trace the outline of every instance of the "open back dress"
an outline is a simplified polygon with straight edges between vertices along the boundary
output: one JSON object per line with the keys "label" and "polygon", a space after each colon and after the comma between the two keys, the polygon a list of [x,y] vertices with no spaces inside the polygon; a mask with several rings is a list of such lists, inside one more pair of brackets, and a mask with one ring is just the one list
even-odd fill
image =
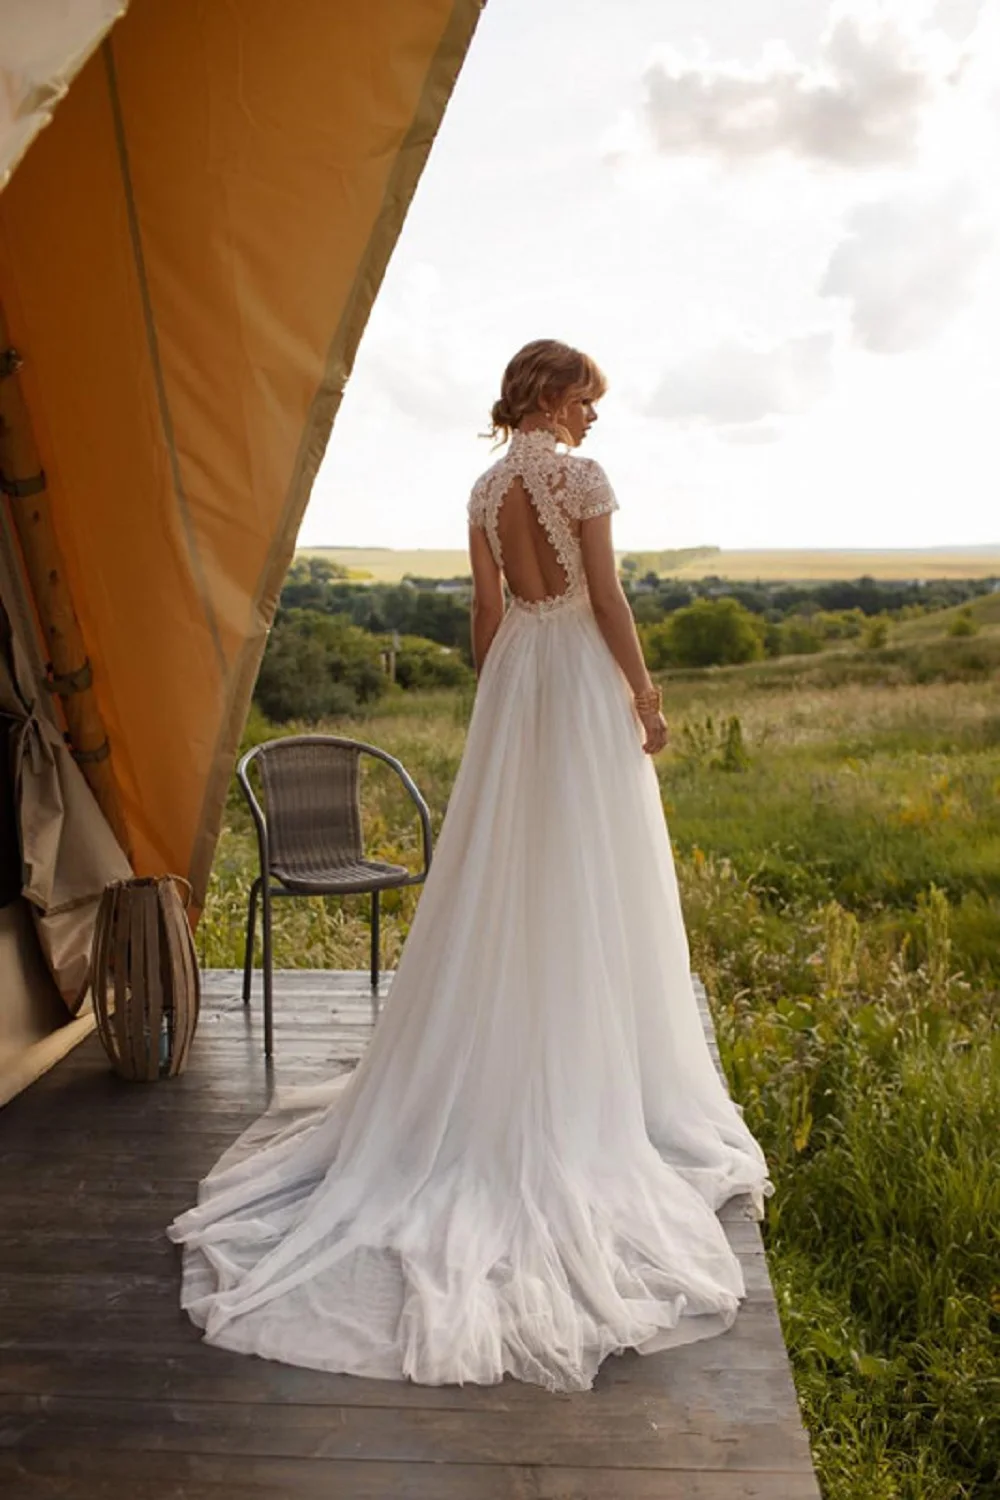
{"label": "open back dress", "polygon": [[318,1369],[424,1383],[497,1382],[507,1374],[557,1390],[586,1389],[606,1355],[631,1347],[645,1352],[721,1333],[733,1322],[745,1287],[715,1211],[733,1194],[748,1194],[758,1213],[769,1186],[763,1155],[715,1071],[699,1018],[672,854],[652,759],[646,755],[628,687],[598,628],[588,595],[579,534],[588,519],[618,507],[605,474],[593,460],[559,452],[550,432],[514,433],[509,449],[474,485],[468,513],[503,568],[504,505],[513,492],[531,502],[518,552],[549,548],[561,587],[531,600],[513,595],[484,663],[464,751],[430,870],[382,1015],[359,1067],[318,1085],[281,1094],[223,1155],[167,1233],[183,1247],[182,1304],[212,1344]]}

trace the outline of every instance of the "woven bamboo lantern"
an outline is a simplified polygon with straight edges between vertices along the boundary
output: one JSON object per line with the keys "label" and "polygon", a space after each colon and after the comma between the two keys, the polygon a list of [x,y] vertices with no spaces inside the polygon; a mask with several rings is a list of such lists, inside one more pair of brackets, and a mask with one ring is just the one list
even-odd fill
{"label": "woven bamboo lantern", "polygon": [[105,887],[97,914],[91,966],[91,989],[100,1038],[115,1071],[125,1078],[150,1081],[179,1074],[184,1069],[197,1022],[200,1002],[200,977],[192,935],[176,883],[185,885],[190,900],[190,886],[179,876],[118,880]]}

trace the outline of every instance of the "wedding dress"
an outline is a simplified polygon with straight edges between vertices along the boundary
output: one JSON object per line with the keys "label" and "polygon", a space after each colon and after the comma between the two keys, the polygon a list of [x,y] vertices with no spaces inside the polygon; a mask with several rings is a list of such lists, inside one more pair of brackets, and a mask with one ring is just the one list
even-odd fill
{"label": "wedding dress", "polygon": [[628,687],[598,628],[589,600],[576,522],[618,507],[603,470],[592,460],[558,452],[551,433],[515,433],[507,453],[476,483],[468,509],[502,567],[498,515],[514,477],[519,477],[567,580],[563,592],[531,603],[513,597],[486,657],[461,762],[432,864],[383,1014],[356,1071],[283,1095],[226,1151],[167,1233],[183,1246],[182,1305],[212,1344],[318,1369],[431,1384],[500,1381],[506,1373],[557,1390],[588,1389],[604,1356],[629,1347],[650,1351],[720,1333],[733,1322],[745,1287],[715,1211],[732,1194],[749,1193],[758,1213],[770,1187],[763,1155],[715,1072],[699,1019],[671,850],[652,759],[645,754]]}

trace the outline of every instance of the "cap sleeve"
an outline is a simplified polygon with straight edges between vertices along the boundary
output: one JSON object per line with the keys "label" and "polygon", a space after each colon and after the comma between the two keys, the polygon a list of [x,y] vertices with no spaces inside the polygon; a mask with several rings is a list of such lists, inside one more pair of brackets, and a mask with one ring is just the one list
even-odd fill
{"label": "cap sleeve", "polygon": [[568,479],[565,507],[574,518],[582,520],[610,513],[619,509],[618,502],[606,473],[597,460],[581,458],[574,461],[572,471]]}
{"label": "cap sleeve", "polygon": [[480,476],[473,486],[467,506],[469,524],[481,526],[484,524],[484,516],[486,489],[485,476]]}

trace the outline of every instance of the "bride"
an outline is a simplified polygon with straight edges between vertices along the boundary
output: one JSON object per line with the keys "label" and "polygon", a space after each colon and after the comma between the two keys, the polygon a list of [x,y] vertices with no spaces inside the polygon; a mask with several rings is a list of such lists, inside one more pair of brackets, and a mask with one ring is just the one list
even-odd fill
{"label": "bride", "polygon": [[505,454],[475,482],[469,505],[474,657],[480,679],[466,745],[431,869],[379,1025],[355,1072],[283,1095],[227,1150],[200,1186],[197,1204],[175,1219],[166,1232],[183,1247],[182,1305],[212,1344],[318,1369],[431,1384],[499,1381],[507,1374],[560,1391],[588,1389],[603,1358],[626,1348],[652,1351],[721,1333],[733,1322],[745,1288],[715,1211],[733,1194],[750,1193],[758,1215],[770,1187],[763,1155],[717,1076],[701,1030],[670,844],[651,758],[668,734],[616,570],[609,517],[618,504],[600,465],[573,452],[593,422],[606,381],[589,357],[557,341],[536,340],[511,359],[492,415],[494,433],[511,439]]}

